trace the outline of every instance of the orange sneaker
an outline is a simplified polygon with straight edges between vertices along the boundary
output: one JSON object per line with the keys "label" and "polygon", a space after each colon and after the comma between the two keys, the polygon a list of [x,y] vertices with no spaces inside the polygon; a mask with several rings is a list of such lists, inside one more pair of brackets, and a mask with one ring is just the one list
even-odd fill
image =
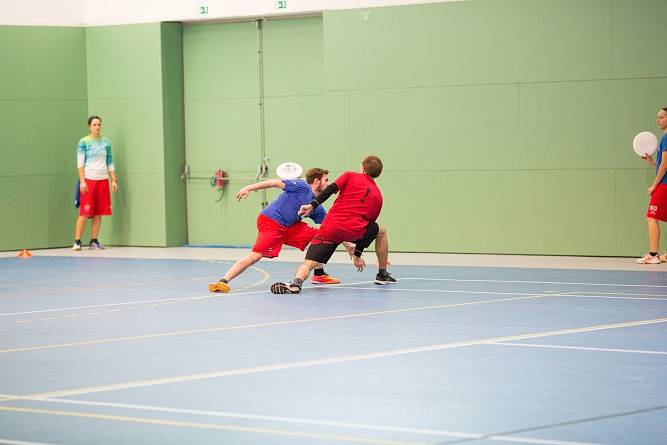
{"label": "orange sneaker", "polygon": [[221,281],[216,281],[218,282],[211,283],[207,286],[210,292],[221,293],[227,293],[229,292],[231,288],[229,284]]}
{"label": "orange sneaker", "polygon": [[311,283],[316,284],[340,284],[340,279],[334,278],[327,274],[323,275],[319,275],[321,276],[313,275],[311,279]]}

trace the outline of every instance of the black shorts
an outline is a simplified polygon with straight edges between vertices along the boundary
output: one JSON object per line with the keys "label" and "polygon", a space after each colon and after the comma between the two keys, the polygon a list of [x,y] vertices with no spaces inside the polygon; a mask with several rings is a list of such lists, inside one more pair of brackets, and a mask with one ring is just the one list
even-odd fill
{"label": "black shorts", "polygon": [[[320,233],[318,232],[312,240],[306,253],[306,260],[309,260],[326,264],[330,259],[340,243],[329,239]],[[379,225],[375,222],[367,224],[364,236],[358,240],[349,240],[350,242],[354,242],[357,248],[362,250],[370,246],[371,243],[377,238],[379,231]]]}

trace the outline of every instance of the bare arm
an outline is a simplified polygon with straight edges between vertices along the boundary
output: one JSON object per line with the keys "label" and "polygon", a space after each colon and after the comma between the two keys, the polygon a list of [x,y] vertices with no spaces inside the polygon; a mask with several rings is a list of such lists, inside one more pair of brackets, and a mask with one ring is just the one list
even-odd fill
{"label": "bare arm", "polygon": [[79,187],[81,192],[85,194],[86,192],[87,194],[87,185],[84,174],[84,167],[79,167],[77,168],[79,179],[79,183],[80,183]]}
{"label": "bare arm", "polygon": [[278,188],[284,190],[285,186],[284,181],[277,179],[270,179],[272,180],[267,180],[257,183],[251,184],[239,190],[236,195],[237,200],[239,201],[247,197],[251,191],[266,189],[271,188]]}
{"label": "bare arm", "polygon": [[662,162],[656,174],[656,176],[650,188],[649,186],[648,193],[649,195],[652,194],[667,172],[667,162]]}

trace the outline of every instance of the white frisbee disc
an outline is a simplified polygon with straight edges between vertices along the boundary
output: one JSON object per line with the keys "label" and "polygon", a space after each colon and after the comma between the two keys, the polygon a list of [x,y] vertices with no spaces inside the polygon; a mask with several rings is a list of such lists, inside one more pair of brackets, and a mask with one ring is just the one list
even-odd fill
{"label": "white frisbee disc", "polygon": [[281,164],[276,168],[276,172],[277,176],[281,179],[295,179],[300,177],[303,172],[303,168],[298,163],[292,162],[286,162]]}
{"label": "white frisbee disc", "polygon": [[652,132],[644,131],[639,133],[634,137],[633,142],[633,149],[638,156],[642,157],[649,156],[653,155],[656,151],[658,146],[658,141],[656,136]]}

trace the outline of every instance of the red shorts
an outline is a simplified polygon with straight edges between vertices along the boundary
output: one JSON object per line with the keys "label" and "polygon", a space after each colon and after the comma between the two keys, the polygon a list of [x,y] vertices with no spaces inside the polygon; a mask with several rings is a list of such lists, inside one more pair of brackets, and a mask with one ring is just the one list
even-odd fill
{"label": "red shorts", "polygon": [[274,258],[278,256],[283,244],[286,244],[297,248],[303,251],[310,242],[317,231],[316,229],[301,221],[297,222],[291,226],[285,227],[274,220],[260,213],[257,218],[257,223],[258,235],[255,244],[252,249],[253,252],[261,253],[263,257],[270,258]]}
{"label": "red shorts", "polygon": [[651,196],[650,202],[646,216],[655,219],[667,222],[667,184],[660,183],[654,191]]}
{"label": "red shorts", "polygon": [[87,189],[89,190],[84,195],[83,191],[80,195],[80,200],[79,215],[91,217],[101,215],[111,215],[112,211],[110,199],[109,182],[108,180],[96,180],[86,179]]}

